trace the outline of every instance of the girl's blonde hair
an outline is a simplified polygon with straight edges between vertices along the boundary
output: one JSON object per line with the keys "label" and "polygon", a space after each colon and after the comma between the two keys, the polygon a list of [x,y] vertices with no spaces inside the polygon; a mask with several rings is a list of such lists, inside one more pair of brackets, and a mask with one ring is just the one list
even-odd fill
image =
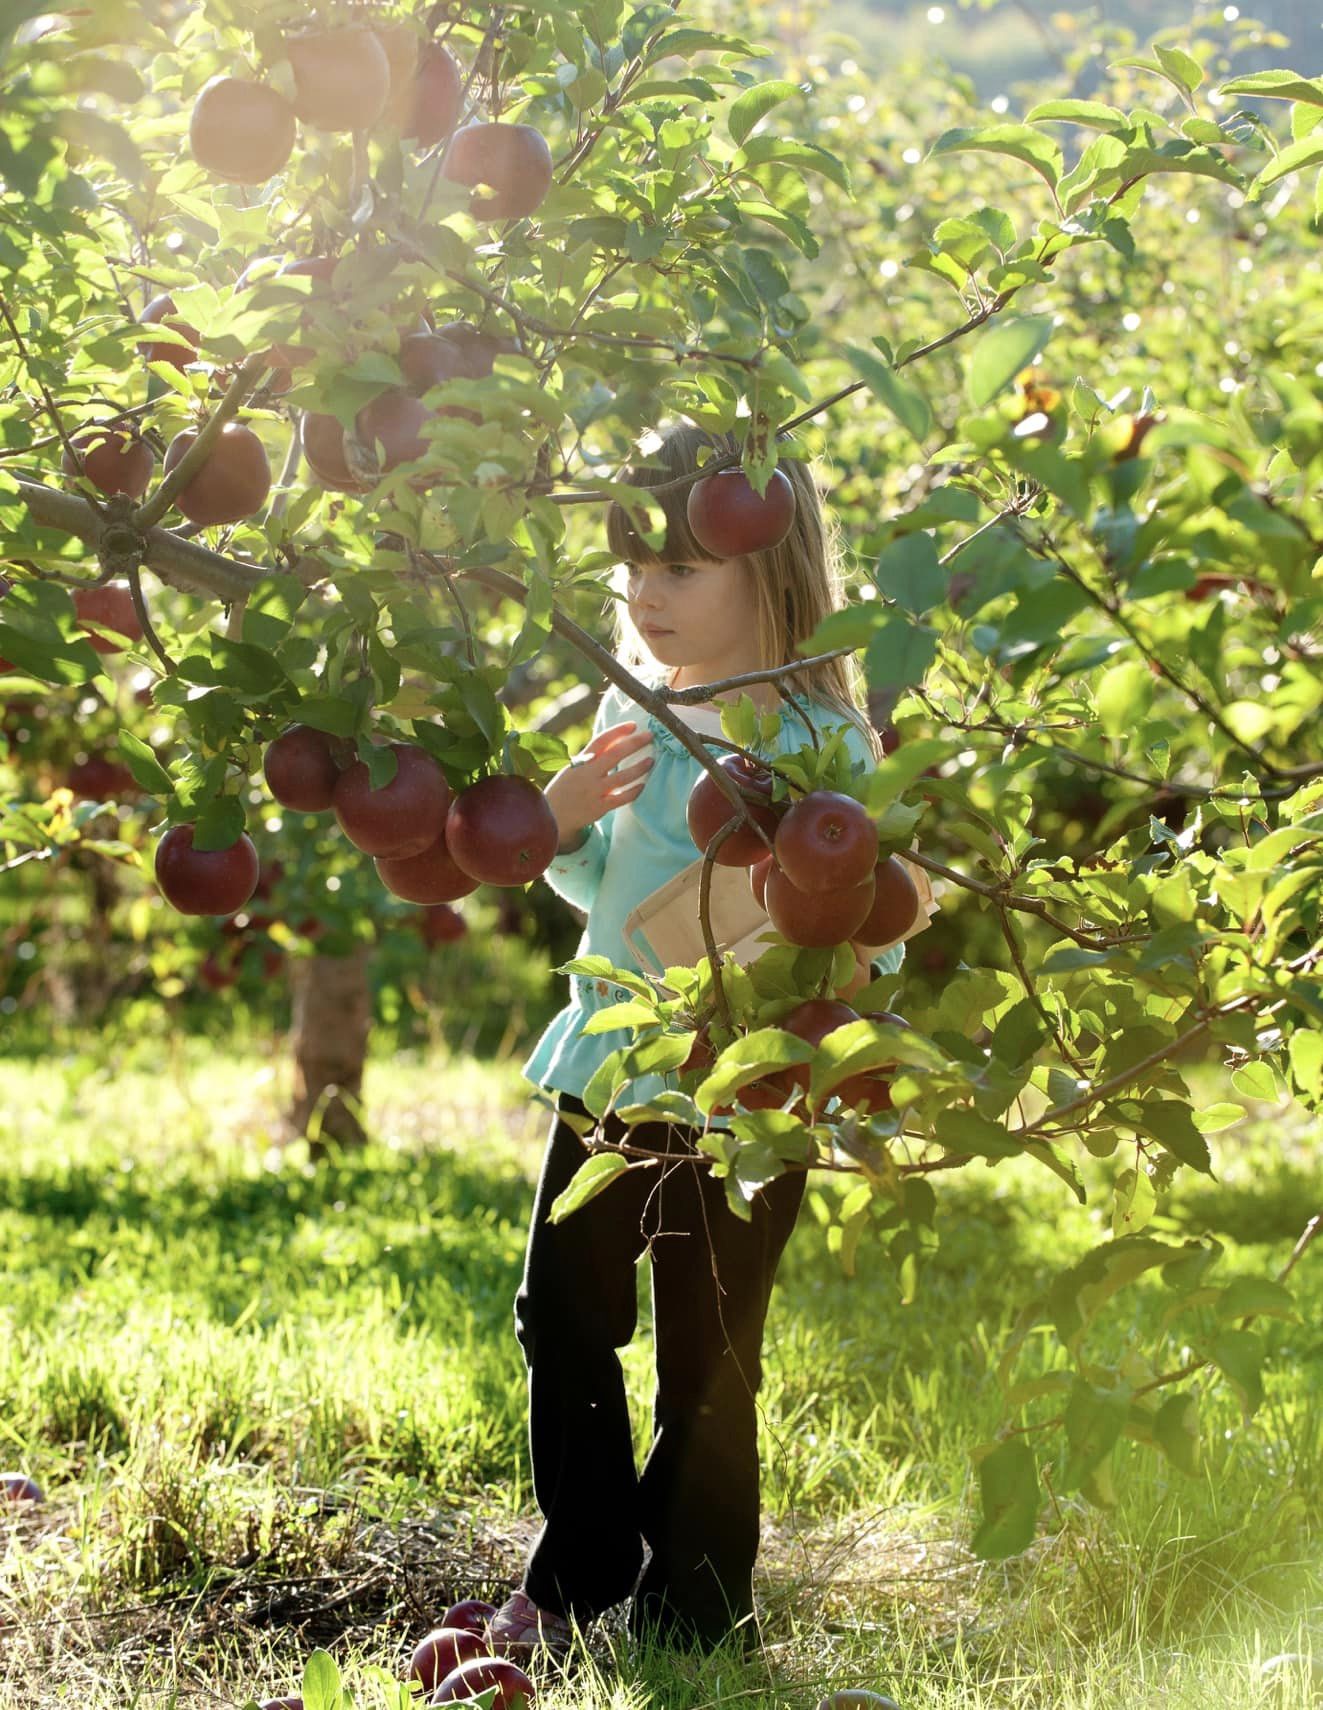
{"label": "girl's blonde hair", "polygon": [[[760,657],[767,668],[794,662],[797,650],[829,613],[845,604],[835,531],[821,505],[822,495],[811,467],[803,460],[782,457],[779,466],[795,490],[796,514],[790,531],[779,545],[747,555],[746,562],[755,604],[755,622]],[[705,561],[709,556],[694,538],[687,521],[689,485],[658,493],[654,502],[665,512],[666,532],[660,551],[650,547],[635,533],[625,507],[614,501],[605,517],[608,547],[622,563],[651,565]],[[712,456],[741,452],[741,443],[735,434],[714,434],[683,421],[669,426],[618,479],[633,487],[653,489],[697,470],[700,450]],[[876,760],[883,757],[881,738],[866,715],[866,684],[855,655],[848,654],[779,679],[780,687],[833,709],[861,729]],[[625,601],[615,600],[615,651],[622,664],[642,675],[655,669],[655,662],[630,619]]]}

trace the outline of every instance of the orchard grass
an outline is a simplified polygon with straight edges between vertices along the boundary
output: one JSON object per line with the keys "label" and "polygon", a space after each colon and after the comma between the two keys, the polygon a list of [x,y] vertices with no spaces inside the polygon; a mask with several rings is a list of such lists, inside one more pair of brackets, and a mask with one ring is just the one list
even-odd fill
{"label": "orchard grass", "polygon": [[[283,1045],[229,1048],[179,1035],[169,1048],[126,1037],[0,1065],[0,1099],[8,1124],[0,1199],[0,1463],[33,1473],[49,1496],[44,1508],[0,1514],[0,1704],[104,1706],[234,1703],[297,1690],[305,1657],[327,1647],[360,1705],[383,1704],[414,1643],[451,1600],[507,1592],[537,1525],[527,1471],[524,1376],[511,1316],[546,1116],[511,1062],[488,1064],[439,1052],[374,1058],[365,1088],[376,1144],[311,1166],[305,1147],[276,1144],[287,1074]],[[841,1182],[817,1174],[782,1269],[768,1327],[764,1389],[764,1541],[758,1584],[765,1651],[756,1661],[637,1653],[616,1610],[586,1634],[572,1673],[541,1670],[542,1703],[573,1710],[736,1703],[810,1709],[826,1691],[854,1684],[892,1692],[905,1708],[1306,1705],[1304,1669],[1267,1681],[1258,1666],[1281,1651],[1323,1652],[1323,1573],[1317,1520],[1323,1461],[1323,1266],[1313,1254],[1296,1269],[1301,1323],[1270,1325],[1265,1404],[1248,1430],[1220,1385],[1203,1405],[1217,1435],[1195,1479],[1125,1447],[1117,1466],[1118,1507],[1106,1516],[1064,1496],[1024,1558],[980,1565],[967,1552],[974,1502],[969,1453],[997,1428],[996,1351],[1035,1283],[1104,1233],[1050,1175],[1006,1166],[941,1183],[943,1244],[908,1308],[865,1238],[851,1279],[824,1239]],[[1227,1271],[1284,1263],[1309,1211],[1323,1203],[1323,1166],[1297,1113],[1262,1113],[1215,1144],[1220,1180],[1186,1179],[1166,1208],[1171,1233],[1217,1235]],[[622,1356],[643,1454],[651,1385],[646,1271],[640,1270],[640,1334]],[[1135,1323],[1168,1304],[1155,1286],[1135,1291]]]}

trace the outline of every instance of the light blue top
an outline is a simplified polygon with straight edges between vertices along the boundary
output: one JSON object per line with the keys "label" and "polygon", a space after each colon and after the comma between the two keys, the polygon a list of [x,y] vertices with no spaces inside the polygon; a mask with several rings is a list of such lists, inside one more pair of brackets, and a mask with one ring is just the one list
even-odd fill
{"label": "light blue top", "polygon": [[[556,856],[543,876],[557,893],[588,915],[577,956],[603,955],[616,967],[633,970],[641,966],[622,935],[626,918],[641,901],[695,861],[697,854],[687,828],[686,807],[701,766],[668,729],[614,685],[608,685],[597,708],[593,734],[629,720],[652,731],[654,765],[635,800],[612,810],[591,826],[587,842],[572,853]],[[595,1035],[582,1032],[587,1015],[634,995],[619,985],[571,974],[569,1004],[548,1024],[521,1070],[536,1085],[581,1096],[594,1072],[611,1052],[631,1044],[637,1036],[627,1027]],[[872,767],[874,760],[863,732],[847,722],[838,709],[799,699],[817,730],[847,723],[846,745],[852,760]],[[679,1090],[677,1075],[638,1075],[617,1098],[617,1104],[644,1103],[665,1090]],[[801,720],[783,708],[780,732],[767,757],[799,749],[809,738]],[[904,956],[903,942],[878,953],[872,964],[879,975],[898,971]],[[726,1126],[724,1119],[713,1117],[711,1126]]]}

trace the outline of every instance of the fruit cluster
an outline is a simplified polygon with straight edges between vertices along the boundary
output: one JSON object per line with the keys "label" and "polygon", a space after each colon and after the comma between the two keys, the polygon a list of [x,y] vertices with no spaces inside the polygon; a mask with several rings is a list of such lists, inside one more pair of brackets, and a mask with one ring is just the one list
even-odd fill
{"label": "fruit cluster", "polygon": [[[484,884],[519,887],[540,876],[556,852],[560,830],[542,791],[528,779],[502,773],[480,778],[454,795],[438,762],[422,748],[402,741],[390,744],[396,761],[394,777],[374,789],[368,764],[324,732],[296,724],[268,745],[263,762],[264,777],[276,802],[304,814],[332,811],[342,832],[355,848],[372,857],[382,884],[398,898],[428,907],[455,901]],[[258,882],[257,850],[245,833],[227,848],[203,852],[194,848],[194,826],[184,823],[171,827],[157,847],[155,869],[165,899],[183,913],[232,914],[250,901]]]}
{"label": "fruit cluster", "polygon": [[[801,947],[826,947],[853,940],[868,946],[886,946],[902,938],[912,929],[920,910],[919,894],[904,864],[893,856],[879,857],[876,826],[859,801],[833,790],[811,790],[792,803],[772,800],[774,780],[770,769],[742,754],[724,756],[719,763],[739,791],[753,824],[739,825],[719,846],[713,858],[720,865],[749,867],[752,893],[786,941]],[[696,847],[704,853],[735,810],[712,776],[705,771],[693,787],[687,805],[687,824]]]}

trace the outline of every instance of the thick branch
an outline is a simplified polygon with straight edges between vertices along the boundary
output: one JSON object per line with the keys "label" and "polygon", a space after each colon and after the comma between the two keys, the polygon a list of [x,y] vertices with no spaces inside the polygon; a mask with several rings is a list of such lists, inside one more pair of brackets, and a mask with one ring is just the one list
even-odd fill
{"label": "thick branch", "polygon": [[[152,528],[145,535],[142,564],[166,582],[186,592],[211,597],[229,603],[246,595],[267,573],[261,566],[244,564],[187,541],[161,528]],[[20,479],[16,485],[32,516],[39,523],[59,529],[84,541],[97,554],[108,524],[84,498]]]}

